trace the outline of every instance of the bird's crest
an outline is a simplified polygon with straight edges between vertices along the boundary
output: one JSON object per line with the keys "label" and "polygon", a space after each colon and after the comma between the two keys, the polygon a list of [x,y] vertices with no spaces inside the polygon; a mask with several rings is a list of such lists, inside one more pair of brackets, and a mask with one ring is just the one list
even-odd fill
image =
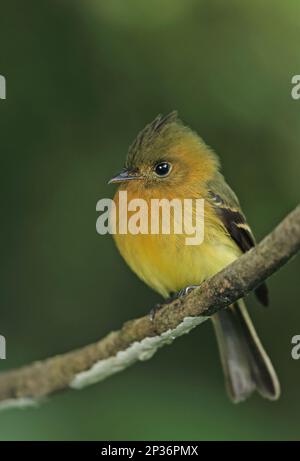
{"label": "bird's crest", "polygon": [[164,117],[160,114],[150,123],[146,125],[144,129],[139,133],[134,141],[129,148],[127,158],[127,165],[131,165],[135,163],[136,159],[141,153],[141,151],[145,150],[154,143],[157,138],[168,128],[170,124],[175,123],[179,123],[177,111],[173,111]]}

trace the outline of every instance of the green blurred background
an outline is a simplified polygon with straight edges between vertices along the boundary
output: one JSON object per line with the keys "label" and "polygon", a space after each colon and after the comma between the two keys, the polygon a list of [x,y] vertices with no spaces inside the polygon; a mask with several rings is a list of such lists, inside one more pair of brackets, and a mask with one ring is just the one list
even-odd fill
{"label": "green blurred background", "polygon": [[[220,154],[226,178],[238,194],[259,241],[296,205],[299,197],[300,102],[291,98],[291,77],[300,73],[299,41],[300,25],[300,5],[298,0],[281,1],[143,0],[17,1],[1,1],[0,56],[0,73],[7,78],[7,101],[0,101],[1,177],[1,294],[0,333],[7,338],[7,360],[0,362],[0,371],[79,347],[96,340],[129,319],[145,314],[159,298],[130,272],[116,250],[111,237],[96,235],[96,201],[115,192],[106,181],[122,167],[128,146],[139,130],[156,115],[178,109],[180,116],[200,134]],[[212,328],[209,322],[159,352],[152,360],[137,365],[99,384],[79,392],[70,392],[53,397],[37,409],[13,410],[0,413],[0,439],[124,439],[213,439],[291,439],[300,437],[300,362],[291,359],[291,337],[300,333],[299,287],[299,259],[291,262],[269,280],[272,304],[270,309],[262,310],[252,296],[252,316],[277,369],[282,385],[282,398],[274,404],[255,396],[244,404],[232,405],[227,398]]]}

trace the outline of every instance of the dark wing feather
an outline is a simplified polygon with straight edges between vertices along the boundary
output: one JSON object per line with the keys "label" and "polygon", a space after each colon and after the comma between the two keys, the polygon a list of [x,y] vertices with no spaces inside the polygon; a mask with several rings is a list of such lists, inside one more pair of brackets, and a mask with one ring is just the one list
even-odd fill
{"label": "dark wing feather", "polygon": [[[210,202],[214,207],[216,212],[219,216],[232,239],[233,239],[242,252],[245,253],[255,245],[255,239],[248,224],[244,215],[241,210],[237,197],[225,181],[221,175],[209,184],[209,194],[208,198]],[[255,293],[258,299],[264,306],[268,306],[268,290],[266,284],[264,283],[255,289]]]}

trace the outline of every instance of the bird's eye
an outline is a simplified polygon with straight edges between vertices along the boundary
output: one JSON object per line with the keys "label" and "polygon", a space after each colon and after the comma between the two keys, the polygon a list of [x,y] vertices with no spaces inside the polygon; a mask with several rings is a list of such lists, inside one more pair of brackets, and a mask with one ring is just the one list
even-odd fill
{"label": "bird's eye", "polygon": [[168,175],[171,170],[171,164],[167,162],[160,162],[156,164],[154,168],[155,174],[160,177],[164,177]]}

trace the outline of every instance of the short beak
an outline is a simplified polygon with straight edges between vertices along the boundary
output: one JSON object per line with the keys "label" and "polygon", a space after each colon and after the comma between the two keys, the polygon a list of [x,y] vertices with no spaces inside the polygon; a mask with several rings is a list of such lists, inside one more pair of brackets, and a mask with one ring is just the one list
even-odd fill
{"label": "short beak", "polygon": [[125,169],[120,173],[112,178],[108,181],[108,184],[115,183],[123,182],[131,180],[135,180],[142,179],[142,176],[138,176],[136,172],[134,171],[130,171]]}

